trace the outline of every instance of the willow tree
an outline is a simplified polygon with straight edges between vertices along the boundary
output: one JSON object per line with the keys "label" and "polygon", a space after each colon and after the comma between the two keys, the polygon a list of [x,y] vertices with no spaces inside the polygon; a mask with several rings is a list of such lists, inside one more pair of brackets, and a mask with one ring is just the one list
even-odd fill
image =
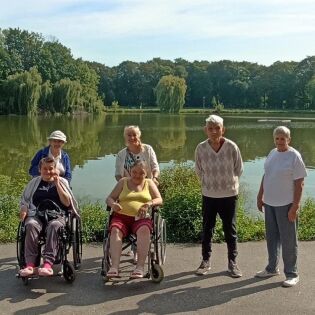
{"label": "willow tree", "polygon": [[158,106],[162,112],[174,113],[178,113],[183,106],[185,102],[185,95],[187,87],[185,79],[181,78],[172,75],[162,76],[155,89],[156,93],[156,101]]}

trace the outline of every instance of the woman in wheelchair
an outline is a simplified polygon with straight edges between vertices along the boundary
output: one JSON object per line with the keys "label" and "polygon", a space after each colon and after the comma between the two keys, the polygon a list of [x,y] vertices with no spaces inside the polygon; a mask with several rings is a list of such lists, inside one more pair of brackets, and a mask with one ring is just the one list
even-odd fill
{"label": "woman in wheelchair", "polygon": [[149,209],[153,206],[157,206],[162,204],[162,199],[158,189],[152,179],[146,178],[147,174],[147,164],[143,161],[136,161],[131,168],[130,177],[126,177],[119,180],[115,187],[106,200],[107,205],[112,209],[113,213],[110,225],[110,247],[111,267],[107,273],[108,278],[119,277],[119,266],[122,249],[122,244],[123,238],[127,236],[131,233],[136,234],[137,240],[137,252],[138,258],[136,267],[130,277],[133,278],[143,278],[144,274],[144,267],[150,244],[150,234],[152,231],[152,222],[149,215]]}
{"label": "woman in wheelchair", "polygon": [[[20,219],[25,222],[26,233],[25,238],[25,267],[19,271],[20,277],[27,277],[32,275],[36,272],[39,252],[39,239],[42,232],[46,235],[45,240],[45,244],[43,252],[43,267],[38,269],[38,275],[43,276],[49,276],[53,275],[53,271],[52,267],[54,263],[58,250],[58,235],[59,229],[65,225],[65,215],[68,209],[72,208],[75,213],[78,211],[77,204],[72,193],[67,180],[60,177],[56,171],[56,164],[53,158],[49,157],[45,157],[39,161],[39,168],[40,176],[33,178],[27,185],[22,195],[20,206]],[[47,200],[54,202],[59,208],[59,213],[52,218],[46,217],[46,222],[39,216],[38,207],[41,203]]]}

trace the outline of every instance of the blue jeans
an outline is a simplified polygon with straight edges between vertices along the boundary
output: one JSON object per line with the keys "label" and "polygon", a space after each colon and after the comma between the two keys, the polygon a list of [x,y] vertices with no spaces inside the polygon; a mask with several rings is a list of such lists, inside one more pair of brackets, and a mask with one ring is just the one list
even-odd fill
{"label": "blue jeans", "polygon": [[287,277],[298,277],[297,266],[297,255],[298,251],[297,232],[297,221],[291,223],[288,218],[288,212],[291,206],[291,204],[283,206],[279,206],[275,207],[265,204],[265,219],[266,237],[268,253],[268,263],[266,270],[270,272],[274,272],[278,268],[280,249],[282,245],[282,254],[284,266],[284,272]]}

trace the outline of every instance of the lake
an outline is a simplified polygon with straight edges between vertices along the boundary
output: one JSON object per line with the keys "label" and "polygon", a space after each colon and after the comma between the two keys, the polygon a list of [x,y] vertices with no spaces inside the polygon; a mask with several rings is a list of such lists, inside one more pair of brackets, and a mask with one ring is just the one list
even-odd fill
{"label": "lake", "polygon": [[[1,147],[0,162],[0,175],[16,176],[17,169],[29,170],[30,161],[37,150],[47,144],[47,136],[54,130],[60,129],[67,135],[68,141],[64,148],[69,154],[71,158],[73,173],[72,187],[75,194],[79,199],[104,202],[104,198],[108,195],[115,183],[114,174],[115,154],[124,147],[123,130],[125,125],[138,124],[142,131],[142,142],[152,145],[156,153],[162,169],[176,162],[192,162],[194,158],[194,151],[197,144],[206,138],[202,128],[207,114],[188,114],[174,115],[150,113],[141,113],[129,114],[108,114],[99,116],[57,117],[42,117],[32,118],[13,116],[0,116],[0,143]],[[276,126],[284,124],[291,128],[292,138],[291,145],[300,151],[308,168],[308,176],[305,182],[305,188],[304,197],[315,197],[315,120],[314,115],[300,115],[291,117],[286,114],[262,115],[255,115],[224,116],[226,131],[225,136],[236,142],[241,151],[245,166],[244,173],[241,178],[241,184],[249,196],[246,210],[256,214],[255,199],[263,172],[263,164],[266,156],[273,147],[272,131]],[[272,120],[291,120],[285,123]]]}

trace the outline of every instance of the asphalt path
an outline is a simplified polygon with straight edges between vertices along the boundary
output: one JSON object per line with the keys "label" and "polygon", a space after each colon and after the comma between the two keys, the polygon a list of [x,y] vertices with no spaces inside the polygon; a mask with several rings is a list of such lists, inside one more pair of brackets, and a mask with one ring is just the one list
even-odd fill
{"label": "asphalt path", "polygon": [[[128,281],[128,277],[124,277],[118,282],[104,283],[100,274],[100,266],[102,254],[101,244],[85,245],[83,263],[74,283],[68,285],[63,278],[42,278],[31,281],[26,287],[20,279],[15,278],[17,264],[14,244],[0,245],[0,314],[14,314],[18,315],[35,314],[109,314],[113,315],[136,314],[285,314],[315,314],[315,242],[299,242],[299,260],[300,282],[297,286],[290,288],[285,288],[281,286],[284,277],[283,273],[279,276],[267,279],[258,279],[254,277],[255,272],[265,267],[266,261],[266,247],[265,242],[250,242],[240,244],[238,261],[243,273],[243,278],[233,279],[228,276],[227,267],[226,248],[225,244],[215,244],[213,249],[212,268],[208,275],[202,276],[193,275],[200,262],[200,245],[174,245],[168,244],[166,263],[163,267],[166,278],[158,285],[147,279]],[[121,266],[123,272],[128,275],[133,268],[128,257],[124,257]]]}

